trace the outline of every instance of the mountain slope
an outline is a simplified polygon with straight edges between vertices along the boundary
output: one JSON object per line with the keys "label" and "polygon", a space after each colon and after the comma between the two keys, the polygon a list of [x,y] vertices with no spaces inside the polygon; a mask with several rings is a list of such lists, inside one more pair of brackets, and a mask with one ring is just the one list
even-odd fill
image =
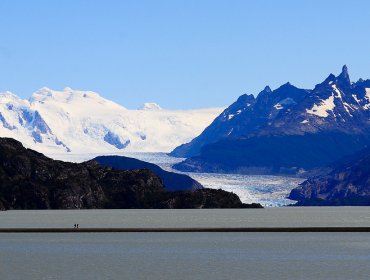
{"label": "mountain slope", "polygon": [[190,157],[198,154],[203,146],[213,143],[226,138],[234,138],[246,135],[250,133],[258,130],[269,124],[270,120],[280,115],[286,114],[290,108],[302,100],[308,94],[307,90],[299,89],[287,83],[273,92],[268,86],[259,94],[257,99],[252,95],[241,95],[238,100],[226,109],[197,137],[189,143],[181,145],[171,152],[171,156],[184,157]]}
{"label": "mountain slope", "polygon": [[186,175],[166,171],[154,164],[132,158],[120,156],[100,156],[93,159],[103,166],[111,167],[115,169],[123,170],[146,169],[150,170],[161,178],[164,184],[167,191],[190,190],[203,189],[203,186],[195,180],[190,177]]}
{"label": "mountain slope", "polygon": [[[225,110],[203,133],[188,144],[180,146],[173,151],[171,155],[180,156],[191,156],[185,161],[174,166],[178,169],[184,171],[248,173],[256,174],[272,174],[281,173],[296,174],[319,168],[329,167],[331,162],[357,151],[367,146],[370,142],[370,80],[351,83],[348,74],[348,68],[344,66],[339,76],[329,75],[327,79],[312,90],[304,90],[296,88],[288,83],[273,91],[266,87],[254,101],[252,96],[243,96],[235,103]],[[213,136],[209,131],[216,132]],[[224,133],[229,130],[229,134]]]}
{"label": "mountain slope", "polygon": [[178,110],[171,111],[162,109],[156,104],[151,103],[145,104],[142,110],[129,110],[113,102],[103,98],[95,92],[85,91],[78,91],[66,88],[62,91],[57,91],[46,88],[42,88],[33,94],[29,100],[22,100],[10,92],[0,93],[0,135],[17,139],[28,147],[50,155],[57,153],[69,152],[78,153],[114,153],[119,151],[138,152],[168,152],[176,146],[188,141],[203,130],[221,110],[220,109]]}
{"label": "mountain slope", "polygon": [[78,209],[83,208],[87,209],[96,208],[231,208],[260,207],[260,205],[245,205],[241,203],[239,197],[235,194],[220,190],[201,189],[194,191],[185,191],[167,192],[160,178],[148,169],[141,169],[125,171],[104,167],[93,160],[79,164],[53,160],[35,151],[24,148],[20,142],[9,138],[0,138],[0,210],[13,209]]}
{"label": "mountain slope", "polygon": [[297,205],[370,205],[370,149],[366,149],[347,159],[343,159],[341,164],[336,163],[336,167],[333,171],[326,175],[308,179],[299,186],[291,191],[289,198],[293,200],[298,200]]}

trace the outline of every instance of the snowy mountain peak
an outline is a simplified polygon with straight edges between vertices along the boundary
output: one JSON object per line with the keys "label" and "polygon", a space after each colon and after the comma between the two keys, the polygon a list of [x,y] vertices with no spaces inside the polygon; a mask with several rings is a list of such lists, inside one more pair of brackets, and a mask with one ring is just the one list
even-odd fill
{"label": "snowy mountain peak", "polygon": [[21,106],[25,107],[29,106],[29,102],[20,98],[16,95],[9,91],[5,91],[0,93],[0,104],[4,104],[10,110],[12,110],[14,106]]}
{"label": "snowy mountain peak", "polygon": [[156,103],[144,103],[142,107],[138,110],[156,111],[161,110],[163,109]]}
{"label": "snowy mountain peak", "polygon": [[50,104],[51,103],[60,105],[63,104],[73,104],[77,107],[82,106],[88,106],[88,104],[96,104],[94,105],[103,104],[110,104],[115,107],[120,106],[111,101],[107,100],[102,97],[97,93],[92,91],[86,91],[74,90],[69,87],[64,88],[62,91],[54,90],[47,87],[43,87],[32,94],[32,95],[28,101],[32,103],[37,103],[41,104],[46,103]]}
{"label": "snowy mountain peak", "polygon": [[6,92],[0,92],[0,102],[2,103],[6,103],[6,101],[10,100],[14,101],[12,100],[20,100],[18,96],[9,91],[4,91]]}
{"label": "snowy mountain peak", "polygon": [[68,92],[73,91],[72,88],[69,87],[65,87],[63,90],[63,91]]}
{"label": "snowy mountain peak", "polygon": [[129,152],[168,152],[176,146],[190,140],[199,133],[221,112],[221,108],[180,111],[160,110],[160,106],[154,103],[148,103],[144,105],[144,110],[129,110],[109,100],[105,99],[95,92],[74,90],[70,88],[66,88],[61,91],[54,90],[44,87],[33,93],[29,100],[24,100],[9,92],[0,93],[0,136],[5,137],[10,137],[21,141],[25,146],[47,154],[51,156],[56,153],[70,152],[75,153],[114,153],[122,151]]}

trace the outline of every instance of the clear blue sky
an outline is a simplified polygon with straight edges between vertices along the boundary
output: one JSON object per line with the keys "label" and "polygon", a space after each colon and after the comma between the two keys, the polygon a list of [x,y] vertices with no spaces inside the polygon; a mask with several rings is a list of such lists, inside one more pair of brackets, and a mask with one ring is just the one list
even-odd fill
{"label": "clear blue sky", "polygon": [[270,85],[273,89],[288,81],[300,87],[309,88],[321,81],[331,72],[339,73],[343,64],[348,65],[352,79],[370,78],[370,1],[313,1],[276,1],[196,0],[100,1],[0,0],[0,91],[9,90],[25,98],[43,85],[59,90],[67,86],[77,89],[92,90],[129,108],[135,108],[146,102],[156,102],[167,108],[195,108],[217,106],[227,106],[243,93],[257,93],[266,85]]}

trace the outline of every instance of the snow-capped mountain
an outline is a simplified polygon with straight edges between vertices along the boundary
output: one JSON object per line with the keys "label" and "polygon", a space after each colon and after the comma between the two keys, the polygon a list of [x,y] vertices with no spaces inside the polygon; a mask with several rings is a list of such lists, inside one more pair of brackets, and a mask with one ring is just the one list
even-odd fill
{"label": "snow-capped mountain", "polygon": [[204,129],[222,110],[218,108],[193,110],[163,110],[157,104],[151,103],[144,104],[143,110],[130,110],[104,98],[94,92],[73,90],[67,87],[61,92],[44,87],[32,94],[30,100],[24,100],[9,92],[0,93],[0,135],[4,137],[12,137],[22,142],[25,146],[47,154],[68,152],[77,153],[114,153],[119,151],[136,152],[168,152],[177,146],[190,140]]}
{"label": "snow-capped mountain", "polygon": [[298,170],[326,166],[332,161],[339,157],[356,151],[370,144],[370,80],[361,80],[351,84],[347,67],[343,66],[342,72],[337,76],[331,74],[321,83],[315,86],[312,90],[300,89],[288,83],[273,91],[267,86],[256,98],[252,95],[243,95],[234,103],[220,114],[208,128],[201,134],[189,143],[181,145],[173,151],[172,155],[183,157],[195,157],[175,166],[182,170],[245,172],[255,172],[266,173],[284,170]]}
{"label": "snow-capped mountain", "polygon": [[305,133],[314,133],[322,131],[336,130],[350,133],[363,131],[368,129],[370,125],[370,80],[360,80],[354,84],[350,82],[347,66],[343,66],[341,74],[337,77],[332,74],[322,83],[315,86],[313,90],[300,89],[288,83],[273,91],[268,86],[255,97],[245,94],[239,97],[237,101],[226,109],[197,137],[189,143],[180,146],[173,151],[171,155],[182,157],[189,157],[198,154],[204,145],[216,142],[221,139],[230,138],[244,137],[252,133],[261,135],[265,134],[294,134],[301,135]]}
{"label": "snow-capped mountain", "polygon": [[140,108],[138,109],[141,110],[152,110],[156,111],[158,110],[162,110],[162,108],[156,103],[144,103],[144,105]]}

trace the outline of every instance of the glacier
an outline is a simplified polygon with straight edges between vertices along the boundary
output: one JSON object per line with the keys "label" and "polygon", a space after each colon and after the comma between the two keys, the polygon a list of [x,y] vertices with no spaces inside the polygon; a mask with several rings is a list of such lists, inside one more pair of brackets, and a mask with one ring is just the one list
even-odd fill
{"label": "glacier", "polygon": [[[206,173],[182,172],[172,169],[173,165],[185,159],[173,157],[165,153],[151,153],[129,152],[117,152],[116,155],[130,157],[156,164],[165,170],[188,175],[202,184],[205,188],[220,189],[234,193],[238,195],[243,203],[259,203],[265,207],[280,207],[295,203],[296,201],[287,198],[291,190],[304,181],[304,179],[300,178],[282,176],[260,175],[244,175],[236,174]],[[66,161],[79,162],[86,161],[103,154],[85,154],[64,153],[60,154],[53,154],[52,158]]]}

